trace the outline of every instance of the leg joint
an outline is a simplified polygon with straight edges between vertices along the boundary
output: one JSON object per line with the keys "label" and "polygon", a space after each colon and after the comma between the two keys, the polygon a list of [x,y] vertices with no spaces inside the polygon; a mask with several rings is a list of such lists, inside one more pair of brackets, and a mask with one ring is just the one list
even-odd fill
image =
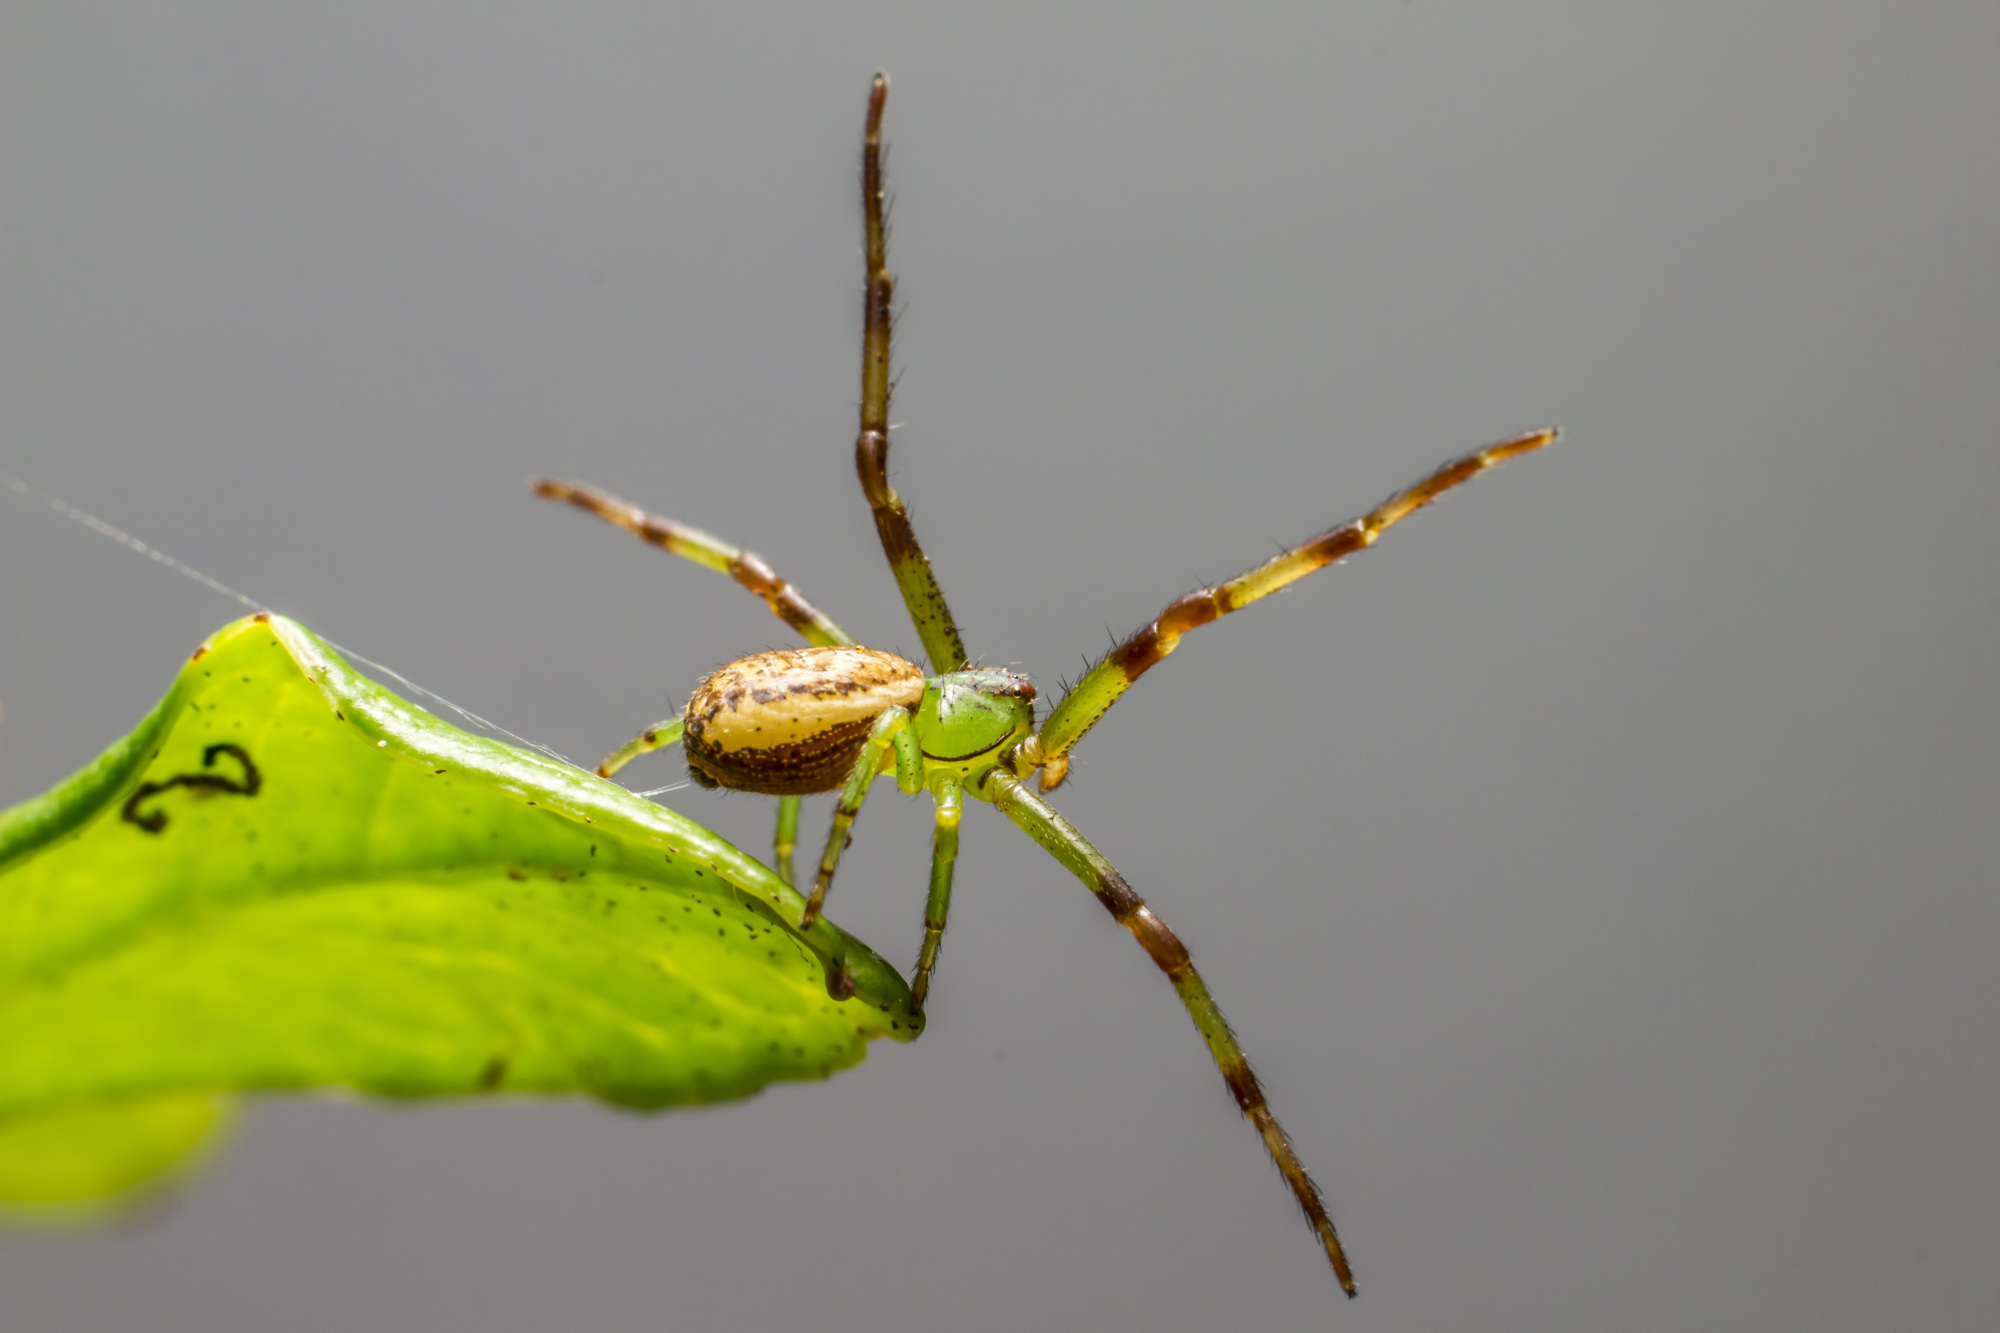
{"label": "leg joint", "polygon": [[1175,982],[1179,982],[1191,972],[1192,964],[1189,952],[1179,939],[1151,909],[1142,902],[1132,912],[1118,919],[1128,929],[1161,969]]}
{"label": "leg joint", "polygon": [[894,494],[886,481],[886,463],[889,439],[884,431],[864,428],[857,437],[855,446],[856,464],[865,497],[873,508],[880,509],[892,504]]}
{"label": "leg joint", "polygon": [[1265,1097],[1253,1072],[1245,1061],[1239,1059],[1221,1066],[1221,1072],[1228,1088],[1243,1114],[1257,1124],[1261,1132],[1265,1131],[1264,1122],[1269,1121],[1273,1130],[1277,1127],[1271,1116]]}
{"label": "leg joint", "polygon": [[779,594],[786,586],[782,578],[760,555],[750,551],[739,551],[729,563],[728,572],[741,586],[769,600]]}
{"label": "leg joint", "polygon": [[1177,637],[1191,629],[1213,622],[1229,609],[1217,589],[1203,588],[1186,594],[1169,604],[1158,617],[1156,625],[1160,635]]}

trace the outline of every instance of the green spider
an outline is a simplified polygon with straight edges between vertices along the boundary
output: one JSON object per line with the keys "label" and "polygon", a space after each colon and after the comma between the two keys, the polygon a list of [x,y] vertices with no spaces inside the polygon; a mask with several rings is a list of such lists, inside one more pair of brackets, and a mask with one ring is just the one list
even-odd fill
{"label": "green spider", "polygon": [[[1219,585],[1184,594],[1093,666],[1037,726],[1031,681],[1005,669],[972,667],[947,604],[900,497],[888,484],[891,304],[895,281],[886,268],[881,126],[889,82],[879,73],[872,84],[862,152],[867,277],[857,467],[886,555],[930,663],[948,668],[934,677],[897,655],[862,647],[757,555],[583,485],[544,479],[532,484],[537,496],[570,502],[670,552],[730,575],[815,646],[761,653],[732,662],[701,682],[681,716],[658,723],[608,757],[597,771],[608,778],[638,755],[680,742],[695,782],[778,797],[775,868],[790,883],[802,795],[839,790],[831,827],[801,924],[810,924],[822,907],[851,827],[875,778],[892,773],[903,793],[930,792],[937,810],[923,939],[911,984],[912,1006],[922,1010],[946,925],[964,796],[991,803],[1078,877],[1148,952],[1180,996],[1244,1115],[1252,1122],[1309,1220],[1345,1293],[1356,1294],[1352,1273],[1323,1200],[1268,1106],[1247,1058],[1181,942],[1101,853],[1024,781],[1035,774],[1042,794],[1062,784],[1070,750],[1138,677],[1174,650],[1183,635],[1373,544],[1382,532],[1447,491],[1500,462],[1553,442],[1556,429],[1533,431],[1456,459],[1358,519],[1330,529]],[[842,999],[853,984],[836,970],[829,987]]]}

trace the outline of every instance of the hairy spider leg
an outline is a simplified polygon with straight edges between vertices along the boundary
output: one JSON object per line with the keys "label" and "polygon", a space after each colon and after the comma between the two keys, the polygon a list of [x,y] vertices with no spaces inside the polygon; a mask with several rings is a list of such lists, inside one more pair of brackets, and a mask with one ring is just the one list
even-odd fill
{"label": "hairy spider leg", "polygon": [[856,465],[863,492],[872,509],[883,549],[935,675],[961,670],[968,661],[961,637],[928,559],[919,544],[904,502],[887,480],[894,280],[887,267],[881,123],[888,90],[888,76],[878,72],[872,83],[864,137],[862,178],[867,272],[864,303],[864,340],[859,430],[855,446]]}
{"label": "hairy spider leg", "polygon": [[756,553],[737,548],[699,529],[652,514],[609,493],[585,485],[540,478],[530,484],[535,496],[566,502],[630,532],[648,543],[728,576],[765,601],[773,613],[815,646],[853,646],[857,642],[808,600]]}
{"label": "hairy spider leg", "polygon": [[1110,863],[1063,816],[1011,774],[996,768],[975,795],[983,796],[1088,886],[1114,919],[1127,928],[1171,982],[1206,1044],[1243,1115],[1252,1122],[1322,1245],[1339,1283],[1350,1298],[1357,1293],[1352,1273],[1322,1196],[1299,1160],[1288,1137],[1272,1113],[1241,1046],[1193,964],[1187,949]]}
{"label": "hairy spider leg", "polygon": [[801,917],[800,929],[810,926],[819,914],[849,836],[849,831],[892,746],[897,784],[904,793],[914,795],[922,789],[922,758],[914,731],[910,728],[911,710],[893,705],[879,716],[871,728],[840,791],[818,873]]}
{"label": "hairy spider leg", "polygon": [[931,975],[937,962],[948,914],[959,842],[958,832],[962,803],[962,787],[954,775],[940,774],[933,781],[931,789],[935,805],[934,839],[929,889],[924,916],[924,935],[910,987],[912,1010],[921,1014],[927,998]]}
{"label": "hairy spider leg", "polygon": [[[567,502],[630,532],[654,546],[725,574],[764,600],[772,612],[815,646],[852,646],[857,642],[808,600],[757,554],[731,545],[699,529],[652,514],[609,493],[585,485],[540,478],[532,483],[533,493],[542,498]],[[607,779],[637,756],[679,742],[682,721],[678,718],[655,724],[607,757],[596,772]],[[773,846],[776,872],[788,884],[795,883],[792,861],[800,812],[798,796],[780,796]]]}
{"label": "hairy spider leg", "polygon": [[1366,515],[1326,531],[1217,586],[1195,590],[1172,601],[1153,622],[1121,642],[1087,672],[1048,715],[1037,732],[1016,754],[1016,772],[1023,776],[1039,766],[1042,792],[1059,787],[1067,772],[1067,753],[1138,678],[1177,647],[1183,634],[1282,589],[1312,573],[1373,544],[1383,532],[1449,490],[1508,459],[1542,448],[1556,439],[1560,431],[1550,427],[1502,441],[1448,462],[1424,479],[1391,497]]}

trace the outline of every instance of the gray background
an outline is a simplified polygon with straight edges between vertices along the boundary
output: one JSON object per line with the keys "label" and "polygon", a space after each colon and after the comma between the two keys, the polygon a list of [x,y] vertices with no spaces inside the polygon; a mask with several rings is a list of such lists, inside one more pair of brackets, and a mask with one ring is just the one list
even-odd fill
{"label": "gray background", "polygon": [[[1456,451],[1551,420],[1571,434],[1398,530],[1377,551],[1193,638],[1087,740],[1062,805],[1191,943],[1351,1240],[1364,1298],[1346,1306],[1164,982],[1078,886],[1000,820],[971,814],[929,1036],[832,1080],[709,1111],[638,1118],[578,1102],[388,1107],[296,1100],[264,1107],[198,1190],[110,1236],[0,1236],[0,1325],[40,1330],[709,1328],[1982,1329],[2000,1325],[2000,942],[1995,502],[2000,502],[2000,7],[1795,5],[892,6],[8,6],[0,40],[0,464],[522,733],[589,759],[669,709],[719,661],[787,638],[730,584],[524,494],[534,473],[588,478],[758,549],[871,644],[915,651],[850,472],[859,302],[855,160],[867,76],[888,67],[902,319],[897,474],[976,653],[1056,679],[1174,596],[1351,515]],[[130,725],[232,604],[14,496],[0,492],[0,801],[43,789]],[[882,790],[841,879],[834,914],[906,966],[918,941],[928,810]],[[668,799],[753,848],[768,836],[766,803],[687,792]]]}

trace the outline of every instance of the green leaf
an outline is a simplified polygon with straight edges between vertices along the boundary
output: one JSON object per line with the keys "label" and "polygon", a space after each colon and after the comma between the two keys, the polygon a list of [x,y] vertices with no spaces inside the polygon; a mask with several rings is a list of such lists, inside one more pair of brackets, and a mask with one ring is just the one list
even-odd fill
{"label": "green leaf", "polygon": [[0,1195],[10,1219],[48,1225],[88,1223],[106,1219],[205,1160],[205,1149],[215,1145],[232,1116],[229,1098],[218,1094],[182,1093],[149,1098],[62,1105],[43,1111],[27,1111],[0,1119]]}
{"label": "green leaf", "polygon": [[[688,819],[575,768],[455,729],[356,674],[309,630],[265,615],[229,625],[194,654],[168,695],[135,731],[57,789],[0,815],[0,1200],[45,1204],[129,1190],[203,1141],[221,1092],[338,1086],[386,1096],[578,1091],[629,1107],[649,1108],[741,1098],[776,1080],[820,1078],[859,1062],[873,1037],[912,1038],[921,1028],[900,975],[873,952],[824,920],[799,931],[803,899],[759,862]],[[854,993],[838,1001],[828,987],[843,965]]]}

